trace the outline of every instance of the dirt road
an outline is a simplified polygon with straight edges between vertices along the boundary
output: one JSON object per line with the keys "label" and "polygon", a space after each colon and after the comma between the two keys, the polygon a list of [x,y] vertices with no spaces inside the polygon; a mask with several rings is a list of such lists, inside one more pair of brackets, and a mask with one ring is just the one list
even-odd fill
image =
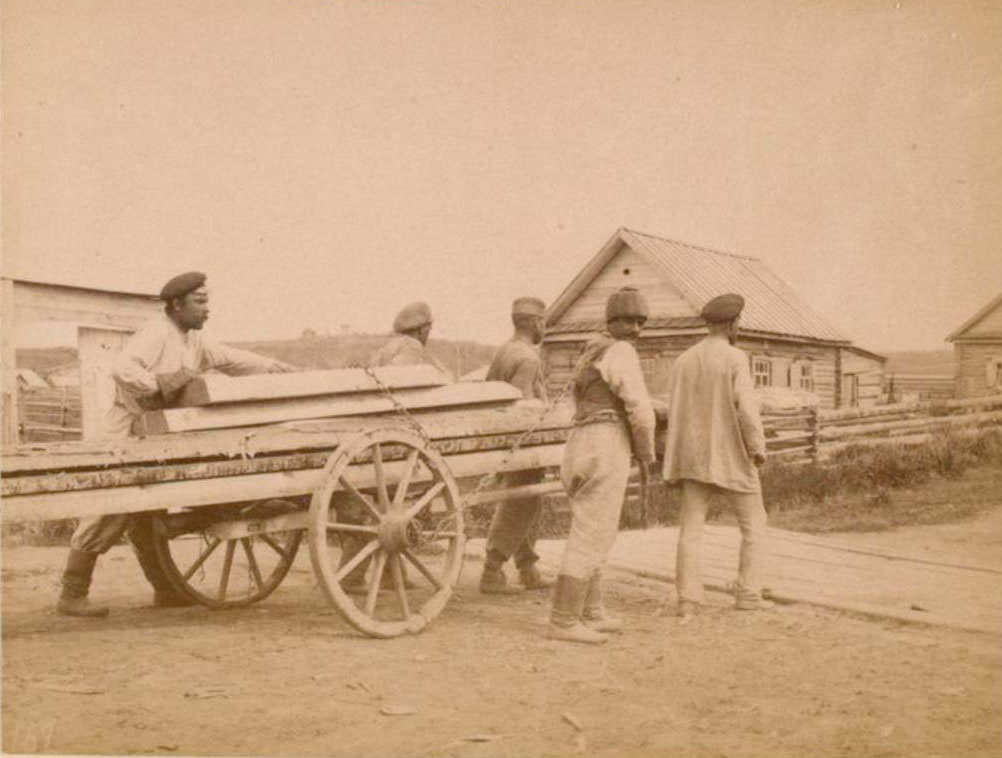
{"label": "dirt road", "polygon": [[[63,549],[18,547],[3,552],[3,750],[15,752],[199,755],[462,756],[836,756],[1001,756],[1002,745],[1002,637],[881,622],[795,605],[749,614],[733,611],[724,596],[715,596],[710,610],[688,625],[657,615],[671,587],[622,575],[609,577],[609,605],[628,622],[628,630],[601,649],[550,642],[540,636],[547,606],[545,592],[500,599],[483,597],[475,591],[480,564],[467,562],[459,596],[423,635],[387,641],[360,638],[324,604],[303,554],[284,585],[266,601],[250,609],[213,613],[200,608],[161,610],[143,607],[149,594],[128,548],[117,548],[99,563],[95,598],[115,607],[108,620],[59,619],[51,613]],[[921,540],[939,555],[960,551],[968,541],[983,545],[1002,534],[1002,509],[967,524],[922,528]]]}

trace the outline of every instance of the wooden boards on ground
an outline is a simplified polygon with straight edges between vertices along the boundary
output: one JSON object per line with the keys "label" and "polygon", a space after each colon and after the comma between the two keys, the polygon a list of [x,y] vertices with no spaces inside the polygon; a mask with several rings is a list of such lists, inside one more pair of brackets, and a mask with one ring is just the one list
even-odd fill
{"label": "wooden boards on ground", "polygon": [[407,410],[511,403],[523,397],[521,392],[505,382],[478,382],[453,384],[419,389],[404,389],[393,392],[393,399],[380,392],[281,400],[231,403],[199,407],[168,409],[148,412],[140,419],[138,433],[145,435],[234,427],[252,426],[298,420],[374,414],[397,410],[397,402]]}
{"label": "wooden boards on ground", "polygon": [[[261,401],[381,391],[380,383],[390,390],[412,389],[441,386],[450,382],[436,367],[428,365],[408,365],[379,367],[367,370],[359,368],[309,371],[275,374],[257,374],[245,376],[228,376],[220,374],[208,374],[197,377],[185,386],[176,405],[183,407],[191,407],[230,403]],[[378,379],[378,384],[368,372],[372,372]]]}

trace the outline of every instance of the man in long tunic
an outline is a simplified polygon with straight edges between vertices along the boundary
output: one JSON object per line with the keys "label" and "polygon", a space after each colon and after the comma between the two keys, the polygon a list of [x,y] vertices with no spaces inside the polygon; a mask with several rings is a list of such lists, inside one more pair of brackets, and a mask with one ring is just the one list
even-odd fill
{"label": "man in long tunic", "polygon": [[[403,307],[396,316],[393,323],[394,337],[370,356],[369,367],[416,365],[430,364],[446,375],[450,374],[426,349],[433,322],[431,308],[425,302],[414,302]],[[372,560],[366,558],[341,581],[345,591],[354,594],[364,594],[367,590],[365,575]],[[345,534],[341,536],[342,551],[340,561],[342,566],[352,559],[367,544],[365,539]],[[351,523],[364,523],[365,515],[348,502],[341,504],[340,517]],[[393,587],[392,575],[386,570],[381,583],[385,589]],[[405,565],[400,563],[407,587],[414,586],[407,578]]]}
{"label": "man in long tunic", "polygon": [[608,616],[603,606],[600,573],[615,540],[629,475],[631,455],[645,468],[654,462],[654,438],[655,417],[635,346],[649,311],[645,299],[637,289],[626,287],[609,296],[606,307],[607,331],[588,340],[575,369],[573,392],[575,402],[574,427],[568,439],[560,473],[570,504],[572,521],[553,598],[548,635],[554,639],[595,644],[607,641],[606,632],[620,631],[623,621]]}
{"label": "man in long tunic", "polygon": [[[124,439],[132,436],[132,425],[146,411],[169,407],[190,380],[204,371],[215,369],[231,375],[289,371],[294,369],[279,361],[210,342],[202,338],[200,332],[209,314],[205,274],[189,271],[172,279],[163,287],[160,296],[165,302],[164,314],[148,322],[129,339],[114,363],[112,374],[116,389],[115,399],[105,417],[104,436],[108,439]],[[57,608],[58,614],[74,616],[106,616],[109,608],[90,604],[87,597],[97,558],[116,544],[127,533],[145,576],[154,588],[154,605],[160,607],[188,604],[187,600],[176,593],[159,564],[153,546],[151,514],[115,514],[81,519],[72,537]]]}
{"label": "man in long tunic", "polygon": [[[528,589],[544,589],[552,584],[544,579],[536,566],[539,557],[534,550],[541,512],[541,498],[537,496],[503,501],[495,511],[488,531],[485,563],[480,582],[480,591],[489,594],[512,594],[520,591],[519,587],[509,584],[503,570],[503,564],[513,556],[522,586]],[[547,396],[538,346],[543,338],[545,326],[545,302],[534,297],[520,297],[513,302],[511,316],[515,332],[512,338],[497,351],[488,369],[486,380],[508,382],[521,391],[525,399],[546,402]],[[544,472],[539,469],[506,473],[502,478],[505,488],[535,484],[541,482]]]}
{"label": "man in long tunic", "polygon": [[668,378],[668,422],[663,478],[670,483],[681,483],[681,523],[677,553],[678,614],[686,619],[697,613],[704,596],[701,572],[701,543],[706,514],[712,497],[722,497],[736,514],[742,535],[736,591],[736,607],[745,611],[768,607],[761,599],[762,563],[765,548],[766,514],[763,504],[758,469],[765,462],[765,439],[746,354],[733,345],[744,300],[740,295],[728,294],[711,299],[700,312],[708,325],[709,335],[683,353],[672,366]]}

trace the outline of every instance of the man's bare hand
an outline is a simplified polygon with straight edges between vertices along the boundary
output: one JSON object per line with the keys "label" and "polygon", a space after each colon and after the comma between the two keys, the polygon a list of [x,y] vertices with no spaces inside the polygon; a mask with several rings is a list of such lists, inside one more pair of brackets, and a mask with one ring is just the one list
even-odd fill
{"label": "man's bare hand", "polygon": [[760,467],[764,465],[766,461],[766,456],[761,453],[757,453],[752,456],[753,463],[756,467]]}

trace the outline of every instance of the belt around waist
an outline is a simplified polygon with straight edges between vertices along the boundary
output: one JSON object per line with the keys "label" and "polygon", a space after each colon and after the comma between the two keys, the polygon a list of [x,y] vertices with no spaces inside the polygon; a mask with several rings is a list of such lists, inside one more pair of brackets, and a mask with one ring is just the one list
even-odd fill
{"label": "belt around waist", "polygon": [[626,419],[614,410],[603,410],[591,414],[581,419],[573,419],[574,426],[583,426],[595,423],[626,423]]}

